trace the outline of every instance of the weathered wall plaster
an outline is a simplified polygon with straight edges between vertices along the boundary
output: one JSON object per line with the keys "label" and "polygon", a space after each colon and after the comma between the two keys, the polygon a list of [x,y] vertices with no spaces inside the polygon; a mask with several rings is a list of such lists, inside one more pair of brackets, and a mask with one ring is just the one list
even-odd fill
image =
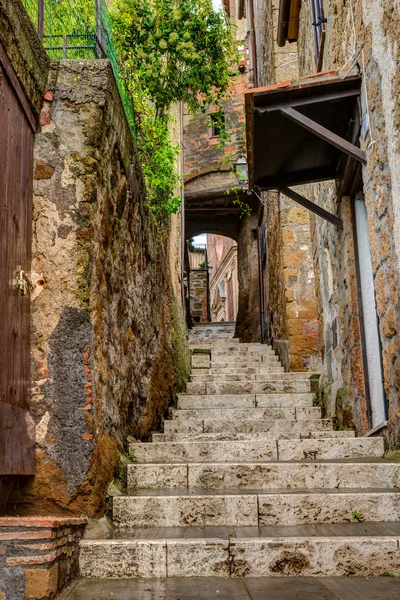
{"label": "weathered wall plaster", "polygon": [[[132,135],[124,113],[110,65],[107,60],[53,62],[48,92],[41,115],[42,131],[37,138],[35,152],[33,270],[42,274],[45,286],[32,302],[32,412],[38,426],[37,475],[19,491],[13,508],[19,513],[84,514],[98,517],[104,508],[106,490],[129,434],[145,439],[160,423],[176,390],[176,372],[185,362],[185,340],[174,335],[182,319],[179,296],[174,300],[170,267],[179,267],[179,260],[168,251],[169,241],[161,237],[145,207],[145,189]],[[180,278],[175,274],[175,288]],[[179,227],[178,218],[173,225]]]}

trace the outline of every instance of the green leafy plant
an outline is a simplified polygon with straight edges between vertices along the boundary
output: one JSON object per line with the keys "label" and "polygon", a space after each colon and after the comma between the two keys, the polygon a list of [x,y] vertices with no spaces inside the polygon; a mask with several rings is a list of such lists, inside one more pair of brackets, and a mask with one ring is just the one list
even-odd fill
{"label": "green leafy plant", "polygon": [[243,201],[239,196],[239,192],[242,192],[242,188],[237,186],[235,186],[223,192],[227,195],[234,193],[235,197],[232,201],[234,205],[238,206],[239,209],[240,207],[241,212],[240,217],[245,216],[250,216],[251,214],[251,208],[248,203]]}
{"label": "green leafy plant", "polygon": [[383,573],[383,576],[386,577],[390,577],[394,578],[396,577],[395,573],[386,571],[386,572]]}
{"label": "green leafy plant", "polygon": [[353,512],[353,518],[359,522],[363,522],[365,519],[365,518],[362,512],[356,510],[356,511]]}
{"label": "green leafy plant", "polygon": [[179,209],[181,198],[177,165],[179,147],[171,141],[171,131],[174,125],[171,111],[177,103],[184,102],[192,114],[211,106],[214,115],[220,115],[219,137],[223,143],[226,138],[226,131],[221,111],[221,104],[227,93],[233,71],[231,66],[236,58],[236,50],[232,28],[223,8],[215,11],[210,0],[115,0],[111,13],[116,46],[121,59],[121,71],[132,95],[134,106],[138,149],[143,168],[148,198],[148,205],[159,221]]}
{"label": "green leafy plant", "polygon": [[134,452],[135,451],[130,451],[128,456],[129,456],[130,461],[134,463],[138,462],[137,461],[137,458]]}

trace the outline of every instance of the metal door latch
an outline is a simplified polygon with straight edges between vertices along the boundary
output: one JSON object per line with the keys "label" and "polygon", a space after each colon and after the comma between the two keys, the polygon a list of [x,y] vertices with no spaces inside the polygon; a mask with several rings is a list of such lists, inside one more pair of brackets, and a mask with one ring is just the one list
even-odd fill
{"label": "metal door latch", "polygon": [[20,291],[22,296],[26,296],[28,292],[35,287],[26,273],[22,269],[18,269],[16,274],[16,278],[13,282],[16,288]]}

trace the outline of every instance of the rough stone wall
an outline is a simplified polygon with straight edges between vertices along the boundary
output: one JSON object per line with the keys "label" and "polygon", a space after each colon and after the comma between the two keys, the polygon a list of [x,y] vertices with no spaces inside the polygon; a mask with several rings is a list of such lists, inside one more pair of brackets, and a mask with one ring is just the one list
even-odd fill
{"label": "rough stone wall", "polygon": [[281,209],[282,239],[282,260],[285,291],[286,329],[289,345],[291,369],[295,371],[314,370],[319,369],[320,363],[318,341],[318,317],[315,293],[315,279],[312,258],[312,248],[310,230],[310,217],[309,212],[282,194],[280,199]]}
{"label": "rough stone wall", "polygon": [[267,334],[267,341],[271,343],[274,340],[287,340],[286,323],[285,298],[285,281],[283,275],[283,262],[282,231],[281,214],[279,202],[279,193],[268,192],[263,195],[266,201],[266,208],[264,211],[262,225],[265,227],[266,257],[264,268],[265,294],[266,299],[265,308],[266,312]]}
{"label": "rough stone wall", "polygon": [[[290,358],[290,366],[292,370],[300,371],[319,368],[320,363],[318,341],[318,315],[316,305],[309,213],[286,197],[275,193],[265,193],[267,207],[264,211],[263,220],[266,230],[267,255],[264,270],[266,305],[266,319],[270,340],[287,340]],[[259,85],[264,86],[285,80],[289,80],[298,76],[298,66],[297,43],[287,44],[281,49],[276,41],[279,7],[279,0],[264,0],[255,2],[256,15],[264,15],[268,28],[264,34],[264,46],[257,45],[259,72]],[[262,38],[262,29],[257,33]]]}
{"label": "rough stone wall", "polygon": [[251,216],[246,216],[242,218],[239,234],[238,245],[238,272],[239,294],[237,321],[235,336],[240,338],[242,342],[260,342],[260,298],[258,268],[258,244],[255,234],[258,224],[258,212],[253,209]]}
{"label": "rough stone wall", "polygon": [[145,208],[145,190],[132,136],[124,113],[110,65],[107,60],[91,61],[65,61],[53,63],[47,97],[41,115],[42,130],[36,141],[35,156],[33,269],[46,283],[34,292],[32,307],[32,411],[37,427],[37,475],[19,491],[14,507],[18,513],[85,514],[91,517],[100,515],[104,508],[106,490],[129,434],[145,439],[159,425],[176,389],[174,365],[180,362],[180,340],[172,339],[182,313],[174,309],[168,254]]}
{"label": "rough stone wall", "polygon": [[190,270],[190,310],[192,318],[196,322],[208,322],[208,296],[209,292],[208,287],[208,273],[207,269]]}
{"label": "rough stone wall", "polygon": [[185,189],[192,191],[199,189],[206,189],[216,187],[232,187],[238,185],[237,179],[232,170],[233,163],[238,156],[244,152],[244,109],[243,96],[249,85],[247,70],[235,78],[227,99],[222,105],[222,110],[225,115],[227,130],[230,136],[229,142],[222,149],[220,137],[211,135],[209,114],[215,111],[216,107],[211,106],[206,114],[200,114],[193,116],[186,113],[183,120],[184,165]]}
{"label": "rough stone wall", "polygon": [[[325,15],[327,19],[325,45],[323,59],[323,69],[339,68],[356,63],[364,79],[361,101],[363,114],[367,113],[369,107],[370,123],[369,133],[361,141],[361,146],[367,153],[367,163],[362,172],[365,199],[368,217],[368,229],[373,263],[374,281],[383,356],[384,386],[389,402],[389,438],[394,443],[399,443],[400,405],[400,361],[399,344],[400,340],[399,271],[400,240],[400,109],[398,101],[400,86],[398,72],[400,49],[398,42],[400,31],[399,4],[394,0],[355,0],[350,3],[343,0],[326,0],[324,4]],[[309,0],[303,0],[300,15],[300,27],[298,43],[301,75],[315,71],[315,64]],[[328,244],[339,249],[343,244],[338,233],[333,229],[326,230],[317,222],[318,245],[321,250]],[[365,431],[365,424],[360,413],[356,418],[359,429]],[[346,388],[351,389],[351,374],[343,377]]]}
{"label": "rough stone wall", "polygon": [[43,93],[46,87],[49,68],[49,61],[35,30],[20,0],[0,0],[0,42],[5,50],[20,83],[25,93],[28,102],[35,116],[39,116],[40,110],[42,105]]}

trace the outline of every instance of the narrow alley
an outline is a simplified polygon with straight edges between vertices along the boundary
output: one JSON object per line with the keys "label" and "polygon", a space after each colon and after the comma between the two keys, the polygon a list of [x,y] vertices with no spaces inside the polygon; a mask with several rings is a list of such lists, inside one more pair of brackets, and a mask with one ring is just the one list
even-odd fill
{"label": "narrow alley", "polygon": [[0,0],[0,522],[0,600],[398,600],[400,596],[400,223],[399,2],[393,0]]}

